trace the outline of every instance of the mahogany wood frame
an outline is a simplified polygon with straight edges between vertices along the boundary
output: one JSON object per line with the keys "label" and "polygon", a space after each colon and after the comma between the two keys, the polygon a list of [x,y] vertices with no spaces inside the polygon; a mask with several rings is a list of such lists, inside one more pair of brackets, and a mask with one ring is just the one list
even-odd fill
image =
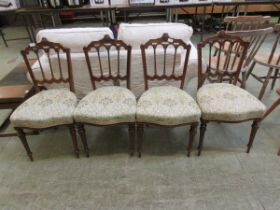
{"label": "mahogany wood frame", "polygon": [[[206,79],[211,82],[222,82],[226,80],[235,85],[236,85],[241,71],[241,69],[245,60],[249,43],[242,40],[240,37],[236,36],[229,35],[224,31],[219,31],[216,35],[198,43],[198,89],[202,86]],[[207,46],[209,47],[209,52],[208,61],[206,65],[206,71],[203,70],[203,58],[202,49]],[[214,55],[217,62],[212,61],[213,57],[212,52],[214,51]],[[228,48],[225,53],[224,49],[227,44]]]}
{"label": "mahogany wood frame", "polygon": [[[87,46],[83,48],[88,68],[89,74],[92,84],[93,90],[97,89],[96,88],[96,82],[105,81],[113,81],[113,84],[117,86],[119,85],[119,80],[126,81],[126,85],[127,89],[130,89],[130,83],[131,61],[131,46],[127,44],[120,40],[111,39],[109,35],[105,35],[104,38],[98,41],[93,41]],[[129,122],[115,123],[107,125],[103,125],[90,123],[86,123],[76,122],[77,129],[84,147],[85,152],[87,157],[89,157],[89,150],[86,136],[86,132],[84,126],[85,124],[94,126],[103,127],[111,126],[116,125],[127,124],[129,133],[129,152],[130,156],[134,156],[135,138],[135,123]],[[96,76],[92,70],[92,68],[89,54],[92,49],[96,50],[99,64],[100,76]],[[100,48],[105,47],[107,53],[107,57],[109,65],[108,64],[109,70],[108,75],[104,75],[104,70],[101,63]],[[114,75],[114,73],[111,67],[110,52],[112,47],[115,47],[117,54],[117,74]],[[120,51],[123,50],[127,52],[126,55],[127,60],[126,65],[126,74],[121,76],[120,71]]]}
{"label": "mahogany wood frame", "polygon": [[[53,84],[68,83],[69,85],[70,91],[75,92],[74,85],[72,67],[70,52],[70,49],[64,47],[60,44],[51,42],[44,38],[40,43],[35,44],[31,44],[23,50],[21,52],[29,73],[31,77],[36,93],[37,93],[41,90],[43,85],[48,84]],[[76,136],[76,132],[74,124],[64,124],[44,128],[40,128],[20,127],[15,127],[17,134],[21,141],[31,161],[34,161],[33,156],[27,141],[26,136],[24,129],[36,131],[52,128],[60,126],[65,126],[69,128],[70,133],[75,153],[77,158],[79,158],[79,150]],[[51,74],[50,80],[45,77],[44,70],[41,64],[39,52],[41,50],[47,55],[50,66]],[[37,78],[33,72],[32,67],[32,63],[34,63],[34,60],[30,60],[28,56],[31,52],[35,53],[39,64],[42,76],[42,79]],[[54,50],[58,58],[59,66],[60,77],[58,78],[55,77],[51,62],[50,55],[50,50]],[[60,51],[66,54],[67,63],[68,71],[68,77],[62,74],[62,68],[60,60]]]}
{"label": "mahogany wood frame", "polygon": [[[271,90],[274,88],[275,84],[277,78],[280,78],[279,69],[280,71],[280,52],[278,49],[278,58],[276,57],[277,55],[277,47],[279,50],[280,46],[280,24],[276,24],[278,25],[275,25],[274,30],[277,34],[275,40],[273,44],[270,52],[268,56],[265,55],[263,56],[267,58],[263,61],[264,60],[258,60],[256,57],[253,61],[248,71],[247,76],[247,80],[250,75],[251,75],[258,81],[262,83],[263,84],[259,93],[258,99],[259,97],[260,101],[262,99],[270,79],[272,79]],[[269,69],[266,75],[262,76],[258,76],[252,72],[256,64],[258,64],[269,68]],[[274,59],[275,56],[276,58],[276,63],[272,63]],[[274,76],[273,74],[272,76],[273,72],[274,70]]]}
{"label": "mahogany wood frame", "polygon": [[[202,52],[204,47],[208,45],[212,48],[215,42],[221,43],[217,46],[223,47],[225,42],[230,43],[230,46],[240,46],[238,51],[232,52],[227,51],[226,56],[232,56],[232,54],[239,57],[238,65],[234,65],[236,71],[231,71],[230,73],[232,77],[229,82],[232,84],[236,85],[247,51],[249,43],[244,41],[239,37],[227,35],[224,31],[221,31],[215,36],[207,39],[199,43],[197,48],[198,52],[198,90],[202,86],[206,79],[208,75],[208,70],[203,71],[203,65]],[[207,123],[211,122],[232,123],[237,123],[242,122],[249,121],[253,120],[249,141],[247,145],[247,153],[249,153],[255,137],[257,131],[262,118],[250,119],[240,121],[236,121],[232,122],[233,121],[219,120],[206,120],[201,117],[200,133],[198,149],[198,156],[200,156],[202,150],[205,132],[207,127]],[[222,69],[216,68],[217,73],[213,73],[210,75],[218,77],[218,82],[224,82],[223,77],[228,76],[227,69]],[[233,49],[233,47],[229,47],[229,49]],[[222,49],[217,49],[222,52]],[[221,53],[218,53],[219,57]],[[211,62],[211,59],[208,61]]]}
{"label": "mahogany wood frame", "polygon": [[[180,89],[184,89],[184,84],[187,71],[187,68],[191,46],[180,39],[170,38],[168,34],[164,33],[161,38],[156,39],[152,39],[141,45],[141,50],[143,66],[145,87],[145,91],[149,89],[149,81],[160,80],[164,80],[169,81],[171,80],[180,81]],[[189,157],[191,153],[192,147],[194,141],[197,128],[199,122],[193,122],[175,125],[162,125],[153,123],[145,122],[141,122],[137,121],[137,147],[138,157],[140,158],[142,154],[143,136],[144,129],[144,125],[152,125],[164,127],[174,127],[190,125],[189,138],[187,149],[187,156]],[[177,55],[177,49],[181,47],[186,53],[184,59],[184,63],[181,75],[177,76],[175,74],[175,67]],[[147,68],[146,49],[150,47],[154,48],[154,74],[149,74]],[[171,75],[167,75],[166,70],[166,51],[169,46],[173,46],[174,48],[172,71]],[[159,76],[159,70],[156,64],[156,49],[158,46],[162,46],[164,50],[164,54],[162,74]]]}

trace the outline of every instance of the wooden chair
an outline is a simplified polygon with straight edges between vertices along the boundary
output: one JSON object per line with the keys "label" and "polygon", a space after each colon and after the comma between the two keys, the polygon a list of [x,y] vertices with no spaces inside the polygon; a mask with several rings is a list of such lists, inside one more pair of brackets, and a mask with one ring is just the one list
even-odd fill
{"label": "wooden chair", "polygon": [[[226,24],[225,29],[226,33],[227,32],[246,31],[262,29],[270,27],[269,26],[269,25],[271,18],[270,16],[226,16],[224,19],[224,23]],[[227,46],[224,46],[224,50],[227,51]],[[219,46],[216,47],[219,48]]]}
{"label": "wooden chair", "polygon": [[236,31],[253,30],[265,28],[267,28],[271,19],[271,17],[269,16],[227,16],[224,18],[224,22],[226,25],[225,30],[228,31]]}
{"label": "wooden chair", "polygon": [[[79,151],[77,143],[75,128],[73,122],[73,117],[72,115],[76,105],[77,99],[74,93],[75,91],[73,83],[72,69],[70,53],[70,50],[57,43],[50,42],[44,39],[39,43],[30,45],[21,52],[34,86],[37,93],[19,106],[13,113],[9,119],[16,130],[19,137],[31,161],[33,161],[33,157],[26,138],[24,129],[39,130],[65,125],[69,128],[77,158],[79,155]],[[45,84],[53,85],[62,84],[66,85],[70,90],[64,88],[56,89],[52,89],[40,91]],[[40,78],[33,73],[32,63],[34,62],[34,56],[37,60],[38,68],[40,68],[42,74]],[[43,54],[47,57],[49,68],[48,70],[41,65],[41,54]],[[59,65],[59,69],[53,68],[54,64],[52,59],[56,55]],[[62,64],[61,57],[64,56],[67,62],[66,66]]]}
{"label": "wooden chair", "polygon": [[[271,26],[270,28],[258,29],[254,30],[242,31],[227,31],[226,34],[233,36],[237,36],[243,39],[244,41],[249,42],[249,45],[245,59],[245,60],[241,69],[241,77],[239,80],[240,83],[242,88],[246,88],[246,85],[247,75],[249,67],[260,48],[267,36],[273,32],[273,28]],[[238,46],[233,46],[233,51],[231,52],[235,53],[235,48],[238,48]],[[224,53],[227,53],[229,49],[227,48],[226,52]]]}
{"label": "wooden chair", "polygon": [[[106,35],[102,40],[91,42],[84,50],[90,78],[92,83],[93,91],[86,95],[79,103],[74,113],[74,118],[87,156],[89,156],[89,152],[84,125],[86,124],[96,126],[108,126],[122,124],[128,124],[129,132],[129,142],[130,155],[133,155],[134,150],[135,128],[136,98],[130,90],[130,77],[131,47],[120,40],[115,40]],[[108,86],[103,86],[107,82],[113,82]],[[125,87],[119,87],[124,83]],[[98,87],[97,85],[101,85],[102,87]]]}
{"label": "wooden chair", "polygon": [[[272,46],[270,53],[264,53],[258,52],[254,58],[252,63],[249,69],[247,74],[247,78],[251,75],[258,81],[262,83],[263,84],[258,97],[261,100],[265,92],[265,91],[270,79],[272,79],[271,89],[273,89],[277,78],[280,78],[279,69],[280,71],[280,24],[277,24],[274,28],[275,32],[277,33],[276,36],[275,40]],[[253,73],[253,70],[256,64],[267,67],[268,69],[267,74],[264,76],[259,76]],[[273,73],[274,70],[274,75]]]}
{"label": "wooden chair", "polygon": [[[259,100],[245,90],[236,86],[241,69],[245,59],[249,43],[244,41],[239,37],[227,35],[223,30],[215,36],[207,39],[198,44],[198,86],[197,101],[202,113],[201,120],[199,145],[198,148],[198,155],[201,154],[207,123],[212,122],[236,123],[253,120],[252,128],[249,141],[247,147],[247,152],[248,154],[253,143],[254,138],[259,126],[261,120],[266,108]],[[214,46],[221,46],[217,53],[215,62],[212,61],[213,55],[215,51]],[[227,51],[227,53],[222,53],[224,45],[227,45],[231,51]],[[207,79],[211,84],[204,84]],[[207,58],[209,58],[203,62],[203,58]],[[221,82],[228,81],[229,84]]]}
{"label": "wooden chair", "polygon": [[[144,125],[153,125],[166,127],[170,127],[190,125],[190,134],[187,150],[187,155],[190,156],[192,146],[195,136],[201,113],[194,99],[183,90],[190,50],[191,50],[191,45],[186,44],[180,39],[174,39],[169,37],[168,34],[164,34],[161,38],[150,40],[141,46],[145,86],[145,91],[141,96],[137,104],[137,111],[136,115],[137,127],[137,145],[138,157],[141,157],[143,140],[143,133]],[[177,81],[180,88],[172,86],[163,86],[151,87],[153,81]],[[146,56],[146,50],[153,50],[155,56]],[[168,60],[166,54],[173,59]],[[182,58],[181,55],[182,51],[184,52]]]}

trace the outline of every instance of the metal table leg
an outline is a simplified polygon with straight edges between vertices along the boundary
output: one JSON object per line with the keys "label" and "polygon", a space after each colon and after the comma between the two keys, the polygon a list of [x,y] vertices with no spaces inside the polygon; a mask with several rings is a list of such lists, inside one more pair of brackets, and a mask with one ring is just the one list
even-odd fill
{"label": "metal table leg", "polygon": [[175,18],[174,22],[178,22],[178,10],[179,9],[175,8]]}
{"label": "metal table leg", "polygon": [[22,16],[24,23],[25,28],[28,34],[28,36],[30,40],[30,42],[34,42],[33,38],[32,37],[31,32],[28,25],[27,19],[26,19],[25,15],[22,15]]}
{"label": "metal table leg", "polygon": [[202,22],[201,29],[201,42],[203,39],[204,34],[205,22],[206,8],[206,6],[203,6]]}
{"label": "metal table leg", "polygon": [[225,5],[222,5],[221,19],[220,25],[219,29],[221,30],[224,17]]}
{"label": "metal table leg", "polygon": [[8,46],[7,41],[6,40],[4,34],[0,28],[0,34],[4,43],[7,48]]}

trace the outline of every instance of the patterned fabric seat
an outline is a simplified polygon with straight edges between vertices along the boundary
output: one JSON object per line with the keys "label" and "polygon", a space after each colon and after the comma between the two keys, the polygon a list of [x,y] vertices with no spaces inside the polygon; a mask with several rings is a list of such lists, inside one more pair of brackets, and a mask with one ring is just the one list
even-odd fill
{"label": "patterned fabric seat", "polygon": [[14,127],[37,128],[46,128],[54,126],[73,123],[73,114],[77,101],[75,94],[66,89],[54,89],[50,90],[42,91],[30,98],[18,107],[11,116],[10,119],[11,122]]}
{"label": "patterned fabric seat", "polygon": [[152,123],[160,125],[177,125],[189,123],[194,122],[199,122],[201,112],[198,106],[193,98],[184,91],[178,88],[170,86],[163,86],[159,87],[155,87],[151,88],[145,92],[141,96],[137,105],[137,111],[136,116],[137,122],[148,123]]}
{"label": "patterned fabric seat", "polygon": [[136,98],[132,92],[126,88],[114,86],[110,86],[108,87],[102,87],[95,90],[91,92],[82,99],[76,108],[74,114],[74,118],[76,122],[93,124],[96,125],[108,125],[125,122],[135,122],[136,104]]}
{"label": "patterned fabric seat", "polygon": [[233,121],[241,121],[245,120],[261,118],[263,115],[266,109],[265,105],[255,97],[245,90],[231,84],[221,83],[216,83],[212,84],[208,84],[203,86],[198,90],[197,97],[197,101],[200,108],[202,112],[202,119],[206,120],[210,120]]}

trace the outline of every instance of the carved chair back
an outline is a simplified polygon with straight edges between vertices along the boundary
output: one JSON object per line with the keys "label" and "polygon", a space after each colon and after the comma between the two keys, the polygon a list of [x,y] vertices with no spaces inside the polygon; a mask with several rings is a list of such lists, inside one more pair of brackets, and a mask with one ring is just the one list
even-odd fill
{"label": "carved chair back", "polygon": [[83,48],[92,84],[93,89],[97,89],[97,82],[101,82],[112,81],[114,85],[120,85],[120,81],[126,82],[126,87],[130,90],[130,85],[131,51],[131,46],[128,45],[121,40],[112,39],[106,34],[102,40],[96,41],[91,42],[88,46]]}
{"label": "carved chair back", "polygon": [[270,23],[271,17],[269,16],[228,16],[224,18],[224,22],[226,25],[226,31],[235,31],[252,30],[264,28],[268,27],[269,21]]}
{"label": "carved chair back", "polygon": [[[233,36],[237,36],[241,38],[245,41],[249,42],[249,46],[248,48],[246,58],[243,67],[244,68],[248,67],[254,58],[259,49],[263,43],[267,36],[273,32],[273,28],[272,27],[268,27],[270,28],[252,30],[246,31],[227,31],[226,33],[229,35]],[[235,48],[239,47],[236,44]]]}
{"label": "carved chair back", "polygon": [[[41,42],[37,43],[33,43],[31,44],[23,50],[21,52],[26,65],[30,76],[37,92],[41,91],[40,90],[40,86],[48,85],[63,84],[68,84],[71,91],[75,93],[74,85],[72,67],[70,52],[70,49],[64,47],[58,43],[49,42],[47,39],[43,38]],[[37,73],[33,72],[36,70]],[[36,63],[36,68],[34,66]],[[34,64],[34,60],[36,61]]]}
{"label": "carved chair back", "polygon": [[[149,89],[149,82],[156,81],[161,81],[165,80],[167,81],[171,80],[180,82],[180,88],[183,89],[186,75],[187,71],[187,68],[191,46],[180,39],[170,38],[168,34],[164,33],[161,38],[152,39],[141,45],[141,50],[143,66],[144,76],[145,90]],[[150,57],[146,55],[151,54]]]}
{"label": "carved chair back", "polygon": [[[242,66],[246,56],[247,50],[249,43],[236,36],[231,36],[227,34],[223,31],[219,31],[216,35],[205,40],[199,43],[197,48],[198,52],[198,89],[202,86],[206,79],[212,82],[218,82],[229,81],[229,83],[236,85]],[[226,44],[228,46],[228,50],[225,53],[224,48]],[[205,60],[202,58],[207,58]]]}

